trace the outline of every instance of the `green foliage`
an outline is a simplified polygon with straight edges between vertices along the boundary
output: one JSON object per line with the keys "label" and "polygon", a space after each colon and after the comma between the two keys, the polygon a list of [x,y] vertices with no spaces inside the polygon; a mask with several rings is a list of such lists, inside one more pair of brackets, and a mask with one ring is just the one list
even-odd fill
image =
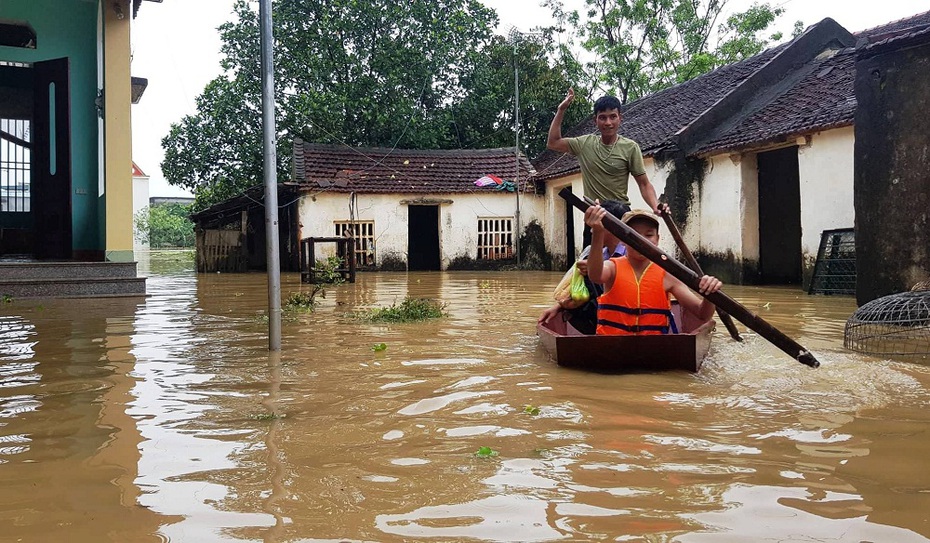
{"label": "green foliage", "polygon": [[[514,53],[520,72],[521,123],[523,147],[531,157],[544,148],[548,123],[567,86],[575,86],[580,97],[586,96],[583,67],[547,37],[519,43],[516,47],[492,33],[497,23],[496,13],[477,0],[371,0],[363,3],[356,0],[277,0],[273,2],[278,178],[289,179],[292,141],[297,137],[319,143],[428,149],[513,146]],[[198,211],[262,181],[261,92],[258,15],[252,3],[238,0],[234,8],[235,21],[220,26],[224,73],[209,83],[196,101],[196,112],[174,123],[162,143],[166,155],[161,167],[169,183],[195,191]],[[586,107],[573,108],[568,123],[578,122],[589,113]]]}
{"label": "green foliage", "polygon": [[317,297],[325,297],[325,286],[334,286],[344,283],[342,276],[337,270],[343,265],[343,259],[337,256],[330,256],[325,260],[317,261],[314,270],[314,283],[311,284],[309,292],[294,292],[289,294],[282,305],[284,311],[295,313],[300,312],[311,312],[315,309],[317,302]]}
{"label": "green foliage", "polygon": [[499,455],[498,451],[493,450],[491,447],[486,446],[482,446],[475,452],[475,456],[479,458],[488,458],[495,457]]}
{"label": "green foliage", "polygon": [[388,346],[384,343],[378,343],[373,345],[372,344],[371,350],[375,352],[382,352],[386,350]]}
{"label": "green foliage", "polygon": [[371,309],[368,313],[357,315],[360,319],[372,322],[410,322],[438,318],[445,316],[445,305],[437,301],[423,298],[419,299],[407,297],[400,305],[394,304],[388,307]]}
{"label": "green foliage", "polygon": [[773,41],[781,40],[781,34],[764,35],[784,9],[765,2],[755,4],[745,11],[732,14],[718,25],[718,20],[725,15],[728,0],[584,0],[584,10],[566,9],[563,0],[544,0],[544,5],[552,10],[559,31],[569,30],[580,41],[580,45],[596,58],[585,66],[599,86],[616,95],[624,103],[691,79],[712,70],[759,53]]}
{"label": "green foliage", "polygon": [[0,297],[0,301],[5,304],[11,304],[13,301],[13,297],[9,295],[5,294],[1,296]]}
{"label": "green foliage", "polygon": [[534,416],[539,414],[540,413],[540,409],[538,407],[530,405],[525,405],[523,408],[523,413],[532,415]]}
{"label": "green foliage", "polygon": [[180,247],[193,247],[195,243],[194,224],[189,218],[191,206],[173,203],[165,203],[144,208],[134,215],[134,235],[138,241],[148,241],[151,248]]}

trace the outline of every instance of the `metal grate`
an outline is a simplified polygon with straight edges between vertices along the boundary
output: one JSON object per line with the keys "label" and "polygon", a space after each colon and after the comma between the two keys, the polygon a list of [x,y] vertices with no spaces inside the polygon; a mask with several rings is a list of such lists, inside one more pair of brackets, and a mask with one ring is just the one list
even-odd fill
{"label": "metal grate", "polygon": [[477,260],[491,260],[508,259],[513,257],[513,220],[510,216],[502,218],[478,218],[478,243]]}
{"label": "metal grate", "polygon": [[918,357],[930,357],[930,290],[899,293],[879,298],[863,305],[848,319],[844,332],[844,347],[851,350],[874,355]]}
{"label": "metal grate", "polygon": [[374,221],[334,221],[336,237],[348,237],[350,236],[355,238],[355,261],[357,267],[374,267],[376,262],[374,228]]}
{"label": "metal grate", "polygon": [[823,231],[809,291],[809,294],[844,295],[855,295],[856,289],[856,257],[854,228]]}
{"label": "metal grate", "polygon": [[30,212],[31,155],[30,121],[19,119],[0,119],[0,212]]}

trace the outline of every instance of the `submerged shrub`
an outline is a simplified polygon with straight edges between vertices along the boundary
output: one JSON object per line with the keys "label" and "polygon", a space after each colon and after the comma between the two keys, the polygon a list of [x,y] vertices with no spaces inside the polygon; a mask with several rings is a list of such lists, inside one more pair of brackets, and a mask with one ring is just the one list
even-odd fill
{"label": "submerged shrub", "polygon": [[368,313],[357,315],[360,319],[372,322],[411,322],[444,317],[445,304],[431,299],[406,297],[400,305],[395,303],[388,307],[371,309]]}

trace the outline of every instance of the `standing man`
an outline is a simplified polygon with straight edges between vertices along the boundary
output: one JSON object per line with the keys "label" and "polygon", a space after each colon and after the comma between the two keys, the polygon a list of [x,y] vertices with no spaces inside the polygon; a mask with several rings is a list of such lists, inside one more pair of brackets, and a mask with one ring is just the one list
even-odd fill
{"label": "standing man", "polygon": [[[561,134],[561,126],[565,112],[574,99],[574,90],[570,88],[565,98],[559,105],[548,132],[547,149],[575,155],[581,167],[584,196],[598,201],[616,200],[626,205],[629,212],[628,181],[630,173],[639,187],[640,193],[645,201],[657,215],[667,210],[667,205],[659,205],[655,189],[646,173],[641,150],[637,142],[617,134],[622,119],[620,101],[614,96],[603,96],[594,103],[594,117],[599,133],[564,139]],[[590,244],[590,228],[586,224],[583,237],[584,245]]]}

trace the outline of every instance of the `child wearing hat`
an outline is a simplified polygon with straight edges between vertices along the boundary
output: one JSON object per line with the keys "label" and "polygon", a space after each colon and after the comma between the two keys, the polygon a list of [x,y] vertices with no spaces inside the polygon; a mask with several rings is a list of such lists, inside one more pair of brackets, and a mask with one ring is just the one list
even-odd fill
{"label": "child wearing hat", "polygon": [[[703,321],[710,320],[715,310],[714,304],[694,293],[682,282],[627,245],[626,256],[604,260],[602,253],[606,233],[602,220],[606,212],[599,204],[588,207],[585,213],[585,223],[591,227],[592,233],[591,251],[587,264],[589,277],[592,281],[603,284],[605,291],[598,301],[598,317],[597,334],[610,335],[649,335],[675,333],[671,312],[670,295],[674,296],[682,307]],[[647,210],[633,210],[622,215],[620,220],[656,246],[659,240],[659,220],[655,214]],[[699,291],[705,295],[718,291],[723,284],[716,278],[705,274],[700,280]]]}

